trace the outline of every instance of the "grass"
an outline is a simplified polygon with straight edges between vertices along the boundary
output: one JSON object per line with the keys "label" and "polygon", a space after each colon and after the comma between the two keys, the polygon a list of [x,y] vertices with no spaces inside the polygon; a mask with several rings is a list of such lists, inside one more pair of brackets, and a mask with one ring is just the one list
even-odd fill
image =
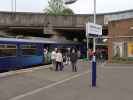
{"label": "grass", "polygon": [[133,58],[131,57],[113,57],[112,59],[112,63],[121,63],[126,64],[133,63]]}

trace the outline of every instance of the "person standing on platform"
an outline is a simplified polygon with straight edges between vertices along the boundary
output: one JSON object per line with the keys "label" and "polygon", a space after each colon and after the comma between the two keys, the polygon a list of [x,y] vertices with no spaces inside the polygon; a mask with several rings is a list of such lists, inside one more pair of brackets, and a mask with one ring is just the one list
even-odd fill
{"label": "person standing on platform", "polygon": [[44,50],[44,61],[45,59],[44,63],[47,64],[48,63],[48,59],[47,54],[48,56],[48,51],[45,47]]}
{"label": "person standing on platform", "polygon": [[71,48],[67,48],[67,52],[66,56],[67,54],[66,60],[66,64],[70,64],[70,60]]}
{"label": "person standing on platform", "polygon": [[52,51],[51,56],[52,63],[53,65],[53,69],[57,68],[56,67],[56,58],[57,52],[57,48],[56,48]]}
{"label": "person standing on platform", "polygon": [[74,49],[72,49],[72,51],[70,55],[70,59],[72,66],[72,70],[73,72],[77,72],[77,66],[78,54],[76,50]]}
{"label": "person standing on platform", "polygon": [[81,54],[80,49],[79,51],[78,49],[77,53],[79,60],[81,56]]}
{"label": "person standing on platform", "polygon": [[56,59],[56,67],[55,71],[59,71],[58,70],[59,67],[61,72],[63,69],[63,64],[62,66],[63,62],[63,59],[62,54],[60,50],[57,50]]}
{"label": "person standing on platform", "polygon": [[88,54],[90,62],[91,61],[92,61],[93,56],[93,52],[92,49],[89,49]]}

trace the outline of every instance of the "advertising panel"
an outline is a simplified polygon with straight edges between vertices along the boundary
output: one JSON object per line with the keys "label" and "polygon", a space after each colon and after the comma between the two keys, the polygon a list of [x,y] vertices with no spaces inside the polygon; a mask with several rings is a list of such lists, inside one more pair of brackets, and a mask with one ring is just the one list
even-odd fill
{"label": "advertising panel", "polygon": [[129,42],[128,45],[128,57],[133,57],[133,42]]}

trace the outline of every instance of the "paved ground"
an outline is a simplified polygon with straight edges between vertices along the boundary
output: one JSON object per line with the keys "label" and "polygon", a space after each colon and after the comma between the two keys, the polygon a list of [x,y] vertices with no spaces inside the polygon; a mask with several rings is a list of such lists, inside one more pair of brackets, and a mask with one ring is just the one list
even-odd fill
{"label": "paved ground", "polygon": [[129,65],[110,65],[98,64],[97,69],[97,87],[92,89],[91,84],[91,68],[87,62],[79,62],[78,65],[79,68],[78,72],[71,72],[71,66],[65,66],[65,68],[63,72],[59,72],[51,71],[50,69],[42,68],[34,71],[24,72],[22,73],[5,76],[0,78],[0,100],[133,100],[133,78],[132,80],[133,72],[133,66]]}

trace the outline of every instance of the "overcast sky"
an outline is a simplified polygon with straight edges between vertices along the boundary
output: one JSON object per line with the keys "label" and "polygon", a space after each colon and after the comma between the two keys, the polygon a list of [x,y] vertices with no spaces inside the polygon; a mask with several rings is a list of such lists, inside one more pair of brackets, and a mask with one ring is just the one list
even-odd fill
{"label": "overcast sky", "polygon": [[[133,9],[133,0],[97,0],[97,9],[96,7],[97,13],[100,13],[113,12],[126,10]],[[17,2],[16,11],[21,12],[43,12],[43,10],[46,6],[47,8],[48,2],[47,4],[48,0],[16,0]],[[93,0],[79,0],[73,4],[69,5],[66,6],[71,7],[69,8],[73,9],[74,12],[78,14],[84,14],[93,13]],[[11,11],[12,6],[11,5],[11,1],[13,0],[0,0],[0,11]]]}

